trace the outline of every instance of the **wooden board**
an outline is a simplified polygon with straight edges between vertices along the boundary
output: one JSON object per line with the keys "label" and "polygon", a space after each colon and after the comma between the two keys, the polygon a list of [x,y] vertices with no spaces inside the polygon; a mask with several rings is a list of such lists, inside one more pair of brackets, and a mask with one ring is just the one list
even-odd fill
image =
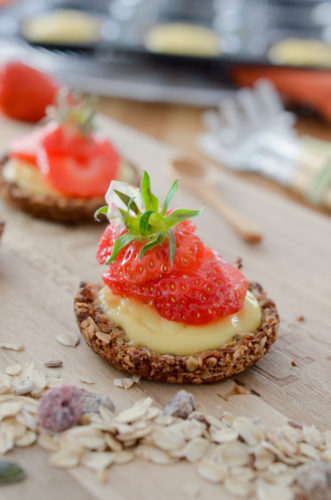
{"label": "wooden board", "polygon": [[[259,246],[251,247],[242,242],[213,210],[207,207],[197,223],[201,237],[232,262],[238,256],[244,257],[244,270],[248,278],[261,282],[278,304],[281,320],[279,339],[267,356],[254,367],[235,378],[248,390],[252,389],[260,395],[235,395],[226,401],[221,397],[222,383],[206,386],[188,386],[201,406],[216,415],[226,410],[238,414],[262,417],[265,422],[276,424],[285,416],[309,424],[314,423],[322,429],[330,427],[331,394],[330,379],[331,272],[330,267],[331,243],[331,226],[328,218],[224,173],[220,173],[220,195],[258,221],[264,229],[264,240]],[[77,348],[64,347],[55,340],[56,334],[76,330],[73,308],[73,296],[81,280],[100,281],[101,271],[95,260],[97,240],[103,229],[103,225],[68,227],[36,220],[2,205],[0,215],[8,221],[0,250],[0,342],[19,342],[25,345],[24,352],[0,351],[0,369],[14,362],[34,361],[38,369],[49,359],[61,359],[64,363],[62,372],[66,382],[79,384],[79,378],[86,375],[96,381],[93,390],[108,393],[120,410],[142,397],[150,394],[158,404],[164,405],[180,387],[143,381],[127,392],[113,386],[113,379],[122,375],[98,358],[82,341]],[[49,500],[61,498],[86,499],[183,499],[183,484],[190,482],[200,485],[202,498],[209,499],[221,495],[225,499],[231,498],[220,486],[207,483],[196,476],[192,466],[180,463],[173,466],[155,466],[139,461],[111,468],[109,484],[101,485],[85,470],[59,471],[47,465],[47,454],[37,447],[15,451],[7,456],[21,462],[30,476],[23,483],[1,488],[7,500],[22,498],[35,499],[42,494]],[[164,196],[168,186],[167,163],[176,152],[169,147],[109,120],[100,120],[114,142],[133,161],[150,172],[155,191]],[[1,148],[5,148],[8,140],[27,127],[3,120],[0,126]],[[198,208],[202,203],[182,188],[174,205]],[[295,320],[301,314],[307,319],[301,323]],[[291,365],[293,359],[298,366]]]}

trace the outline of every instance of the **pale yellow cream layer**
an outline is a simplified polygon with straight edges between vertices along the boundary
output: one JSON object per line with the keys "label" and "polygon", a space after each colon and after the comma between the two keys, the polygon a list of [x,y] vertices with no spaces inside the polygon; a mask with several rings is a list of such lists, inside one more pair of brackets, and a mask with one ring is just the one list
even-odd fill
{"label": "pale yellow cream layer", "polygon": [[261,308],[252,293],[248,291],[245,300],[244,307],[237,313],[205,325],[196,326],[167,320],[159,315],[157,311],[153,306],[145,304],[136,299],[120,297],[112,294],[109,288],[106,286],[101,289],[99,297],[106,315],[118,325],[124,329],[127,337],[136,345],[143,346],[161,354],[187,355],[194,354],[207,350],[216,349],[232,340],[235,336],[239,336],[244,333],[256,331],[261,323]]}
{"label": "pale yellow cream layer", "polygon": [[[47,195],[55,197],[63,197],[62,194],[50,186],[46,184],[44,179],[38,168],[30,164],[30,163],[15,159],[10,159],[6,164],[3,171],[4,178],[9,182],[17,184],[18,187],[32,195]],[[133,183],[135,179],[135,174],[131,166],[123,160],[121,160],[118,177],[119,180],[129,183]]]}
{"label": "pale yellow cream layer", "polygon": [[62,195],[50,186],[46,184],[44,179],[39,170],[39,169],[29,163],[14,159],[10,159],[6,164],[3,171],[4,178],[9,182],[14,183],[23,190],[32,195],[49,195],[55,197],[59,197]]}

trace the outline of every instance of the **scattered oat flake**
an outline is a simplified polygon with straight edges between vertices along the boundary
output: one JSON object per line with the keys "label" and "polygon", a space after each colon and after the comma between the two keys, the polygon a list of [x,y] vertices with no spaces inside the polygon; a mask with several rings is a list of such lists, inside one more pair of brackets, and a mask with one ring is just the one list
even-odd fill
{"label": "scattered oat flake", "polygon": [[108,473],[106,469],[102,469],[96,472],[96,478],[100,483],[104,484],[108,482]]}
{"label": "scattered oat flake", "polygon": [[[65,469],[80,466],[95,471],[97,480],[107,482],[109,468],[113,463],[116,467],[139,458],[160,465],[173,464],[182,460],[189,462],[201,478],[216,483],[222,483],[227,491],[239,498],[256,498],[260,500],[292,500],[305,495],[313,500],[327,500],[329,493],[329,477],[331,473],[331,431],[321,432],[314,426],[306,426],[290,421],[277,427],[263,426],[258,418],[235,417],[226,412],[219,418],[202,411],[193,410],[191,395],[185,392],[171,400],[170,413],[165,415],[160,408],[153,406],[152,398],[143,398],[116,415],[114,406],[107,395],[95,393],[73,386],[63,386],[47,391],[57,379],[37,370],[32,363],[27,363],[21,368],[11,365],[0,376],[0,454],[8,453],[16,447],[28,447],[36,444],[51,453],[50,462],[52,466]],[[61,402],[65,402],[64,407],[70,410],[76,390],[79,410],[71,427],[61,430],[56,426],[58,432],[46,431],[40,426],[41,402],[51,398],[45,416],[59,415],[58,409]],[[199,496],[199,487],[191,483],[182,487],[187,496],[193,498]]]}
{"label": "scattered oat flake", "polygon": [[200,489],[198,485],[196,484],[190,483],[188,483],[184,485],[183,490],[186,494],[187,496],[191,498],[195,498],[199,497],[200,493]]}
{"label": "scattered oat flake", "polygon": [[133,377],[127,377],[114,379],[114,384],[115,386],[126,390],[131,388],[135,383],[139,383],[140,379],[140,377],[134,375]]}
{"label": "scattered oat flake", "polygon": [[0,343],[0,348],[10,350],[18,351],[23,351],[24,349],[24,345],[20,344]]}
{"label": "scattered oat flake", "polygon": [[62,333],[56,336],[56,340],[61,344],[70,347],[76,347],[79,343],[79,339],[80,341],[78,334],[74,334]]}
{"label": "scattered oat flake", "polygon": [[79,381],[85,384],[90,385],[96,384],[95,383],[95,381],[87,377],[80,377]]}
{"label": "scattered oat flake", "polygon": [[13,364],[6,367],[6,373],[11,376],[16,376],[20,374],[22,370],[22,369],[21,365],[17,363],[18,364]]}

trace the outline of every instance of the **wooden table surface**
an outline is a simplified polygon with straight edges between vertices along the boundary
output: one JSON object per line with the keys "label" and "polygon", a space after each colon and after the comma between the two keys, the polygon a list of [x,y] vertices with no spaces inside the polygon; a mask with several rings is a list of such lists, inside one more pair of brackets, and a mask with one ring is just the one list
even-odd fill
{"label": "wooden table surface", "polygon": [[[209,206],[196,221],[201,237],[231,261],[242,255],[244,261],[244,271],[249,279],[261,282],[278,306],[281,319],[279,338],[268,354],[255,366],[235,378],[249,393],[252,389],[256,394],[235,395],[225,400],[221,397],[223,382],[207,386],[185,386],[194,394],[199,405],[215,415],[230,411],[237,415],[259,416],[269,425],[277,425],[284,416],[309,424],[315,424],[322,429],[330,428],[331,399],[330,378],[331,345],[330,341],[331,307],[330,257],[331,253],[330,220],[325,216],[224,171],[220,175],[222,194],[259,223],[263,227],[264,241],[257,246],[250,246],[241,241],[218,215]],[[95,261],[96,244],[103,227],[98,224],[73,228],[34,219],[0,204],[0,212],[7,222],[0,250],[0,342],[22,343],[26,346],[23,352],[0,350],[0,370],[15,362],[34,361],[39,370],[48,359],[63,359],[62,377],[69,383],[80,385],[79,378],[87,376],[96,382],[92,390],[109,394],[120,411],[145,395],[153,396],[157,404],[164,405],[180,387],[171,385],[142,381],[127,392],[115,387],[112,381],[122,374],[105,363],[82,342],[75,348],[64,347],[55,340],[56,335],[77,330],[73,310],[73,297],[81,280],[100,282],[102,269]],[[162,467],[139,461],[111,468],[109,484],[100,484],[89,471],[78,469],[63,471],[52,468],[48,463],[48,454],[36,446],[24,450],[18,449],[7,456],[20,462],[27,471],[28,477],[23,483],[2,487],[0,495],[7,500],[46,498],[50,500],[66,499],[75,500],[153,500],[182,500],[183,485],[191,481],[200,486],[202,500],[208,500],[219,497],[228,500],[232,498],[221,486],[205,482],[196,475],[192,466],[182,463]],[[116,123],[105,121],[104,128],[116,145],[141,168],[145,168],[150,172],[155,191],[164,196],[170,181],[167,174],[167,165],[176,152],[172,148]],[[170,130],[171,112],[167,126],[154,114],[159,106],[141,106],[140,122],[151,127],[155,119],[154,135],[159,134],[170,142],[177,142],[176,134]],[[0,124],[0,147],[5,148],[9,138],[25,129],[2,120]],[[174,205],[196,208],[203,202],[181,187]],[[181,126],[175,119],[178,135],[191,115],[187,109],[182,116]],[[188,134],[182,144],[188,151],[191,139]],[[198,113],[192,110],[192,119],[198,128]],[[304,323],[295,319],[304,314]]]}
{"label": "wooden table surface", "polygon": [[[113,98],[103,98],[99,99],[98,109],[110,117],[153,137],[201,158],[205,158],[198,150],[196,144],[196,136],[203,131],[201,116],[204,109],[191,106],[174,104],[149,103]],[[291,191],[265,178],[253,173],[236,173],[232,171],[232,175],[240,177],[264,188],[280,194],[285,197],[319,212],[331,215],[328,211],[321,210]],[[331,142],[331,124],[325,122],[322,118],[299,115],[296,126],[299,134],[308,135]],[[221,169],[225,170],[225,166],[215,163]]]}

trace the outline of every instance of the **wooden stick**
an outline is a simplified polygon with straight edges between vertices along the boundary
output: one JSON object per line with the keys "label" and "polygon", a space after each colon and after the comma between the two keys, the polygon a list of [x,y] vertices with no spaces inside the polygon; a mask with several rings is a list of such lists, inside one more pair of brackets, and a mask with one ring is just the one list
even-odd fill
{"label": "wooden stick", "polygon": [[262,238],[262,231],[256,222],[240,212],[221,199],[219,193],[211,186],[207,186],[197,180],[184,175],[180,177],[183,184],[184,184],[199,197],[214,207],[233,228],[242,239],[249,243],[254,244],[260,242]]}

